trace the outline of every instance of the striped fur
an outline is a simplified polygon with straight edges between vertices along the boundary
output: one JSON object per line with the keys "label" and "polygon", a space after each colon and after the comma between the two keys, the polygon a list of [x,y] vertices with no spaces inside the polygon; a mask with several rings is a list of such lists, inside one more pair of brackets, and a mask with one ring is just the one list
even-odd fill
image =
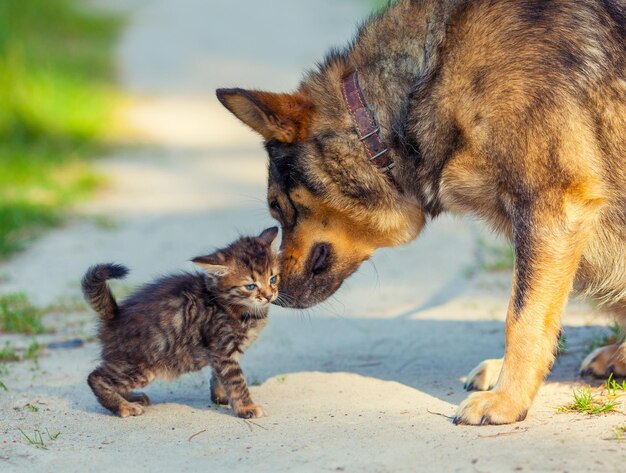
{"label": "striped fur", "polygon": [[277,256],[271,246],[277,234],[276,229],[257,238],[242,238],[223,250],[193,260],[205,268],[205,273],[185,273],[163,277],[141,288],[118,306],[106,285],[106,279],[122,273],[120,267],[109,265],[96,266],[88,271],[84,280],[85,293],[89,302],[102,318],[99,333],[102,346],[102,363],[88,376],[88,383],[101,404],[114,413],[122,417],[140,415],[150,399],[143,393],[133,393],[133,389],[144,387],[156,378],[172,379],[186,373],[200,370],[207,366],[212,366],[211,398],[217,403],[230,405],[238,416],[247,418],[265,416],[267,411],[252,402],[238,359],[243,352],[257,337],[266,324],[269,305],[278,295],[278,267]]}

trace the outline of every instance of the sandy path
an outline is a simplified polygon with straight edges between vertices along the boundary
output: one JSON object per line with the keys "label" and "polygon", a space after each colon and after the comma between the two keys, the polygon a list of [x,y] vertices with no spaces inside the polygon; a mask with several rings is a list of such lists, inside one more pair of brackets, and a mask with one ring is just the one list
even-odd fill
{"label": "sandy path", "polygon": [[[327,305],[302,313],[276,308],[261,340],[244,357],[243,364],[255,398],[267,406],[271,416],[251,424],[232,417],[228,411],[209,406],[207,381],[201,373],[170,383],[156,383],[147,390],[155,404],[143,417],[121,421],[103,412],[86,385],[85,378],[97,360],[98,346],[89,341],[94,329],[92,315],[63,311],[48,318],[60,330],[41,338],[45,341],[81,337],[89,342],[77,349],[47,350],[37,366],[29,362],[12,365],[4,379],[10,391],[0,393],[0,471],[260,471],[351,471],[358,472],[449,471],[626,471],[626,454],[621,444],[609,440],[614,426],[625,423],[623,414],[596,417],[556,414],[554,409],[570,399],[578,365],[591,338],[601,330],[583,305],[572,305],[566,318],[569,353],[560,358],[525,423],[512,426],[462,429],[436,413],[450,415],[465,396],[460,378],[482,359],[500,355],[503,348],[503,322],[510,276],[477,271],[471,278],[467,270],[475,266],[479,228],[459,220],[443,219],[433,223],[418,241],[409,246],[380,252]],[[138,99],[126,116],[132,127],[153,143],[149,148],[123,150],[101,163],[102,171],[111,178],[111,187],[79,211],[84,217],[47,235],[26,252],[0,267],[0,291],[24,290],[40,305],[78,297],[78,281],[89,263],[112,260],[125,263],[134,270],[127,284],[118,286],[119,291],[155,275],[183,268],[190,257],[272,223],[265,208],[265,158],[257,138],[220,108],[212,93],[216,86],[235,85],[288,89],[296,86],[301,70],[320,57],[328,47],[349,38],[366,9],[354,0],[281,0],[267,4],[250,0],[219,2],[203,0],[116,0],[131,16],[118,50],[122,86]],[[62,432],[44,451],[25,444],[18,430]],[[21,337],[6,337],[19,345],[30,341]],[[23,408],[29,403],[39,407],[38,413]]]}

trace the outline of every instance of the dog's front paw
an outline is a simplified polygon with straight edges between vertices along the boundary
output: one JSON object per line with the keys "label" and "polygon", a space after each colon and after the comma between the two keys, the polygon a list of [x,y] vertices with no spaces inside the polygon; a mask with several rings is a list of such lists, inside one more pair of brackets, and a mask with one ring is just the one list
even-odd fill
{"label": "dog's front paw", "polygon": [[495,385],[502,369],[503,359],[489,359],[482,362],[477,366],[468,374],[464,387],[468,391],[476,390],[477,391],[486,391],[492,389]]}
{"label": "dog's front paw", "polygon": [[528,406],[521,405],[505,393],[500,391],[495,390],[493,391],[479,392],[471,394],[458,408],[454,421],[455,424],[474,425],[492,425],[507,424],[521,421],[526,418]]}
{"label": "dog's front paw", "polygon": [[247,404],[249,405],[244,405],[236,408],[235,411],[238,417],[246,419],[265,417],[269,415],[267,410],[262,406],[254,404]]}

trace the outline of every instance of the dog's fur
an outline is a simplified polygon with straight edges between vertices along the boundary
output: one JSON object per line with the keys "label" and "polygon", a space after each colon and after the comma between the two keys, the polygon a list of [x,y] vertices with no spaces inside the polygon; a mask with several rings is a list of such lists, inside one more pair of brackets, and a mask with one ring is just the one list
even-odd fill
{"label": "dog's fur", "polygon": [[[218,98],[237,117],[263,135],[270,158],[268,200],[272,214],[283,226],[284,247],[281,291],[294,307],[307,307],[326,299],[377,248],[405,243],[417,236],[427,219],[446,212],[475,214],[511,240],[515,248],[514,283],[507,317],[505,358],[490,365],[493,391],[472,394],[459,409],[456,422],[469,424],[508,423],[523,419],[552,362],[563,309],[574,283],[585,293],[608,305],[626,320],[626,8],[626,0],[400,0],[366,23],[348,49],[331,53],[323,64],[308,74],[295,94],[277,94],[237,89],[219,89]],[[342,97],[341,80],[357,68],[366,101],[381,125],[383,142],[390,147],[397,166],[392,172],[403,191],[398,191],[381,171],[369,163]],[[608,361],[593,369],[603,375]],[[612,347],[624,355],[626,349]]]}

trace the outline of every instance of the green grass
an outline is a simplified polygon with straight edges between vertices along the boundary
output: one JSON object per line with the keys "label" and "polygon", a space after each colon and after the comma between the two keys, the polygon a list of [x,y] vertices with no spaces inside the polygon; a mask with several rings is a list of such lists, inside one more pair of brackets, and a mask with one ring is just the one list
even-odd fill
{"label": "green grass", "polygon": [[618,400],[594,396],[589,388],[581,388],[581,389],[573,393],[574,401],[570,404],[559,408],[558,412],[576,412],[585,413],[589,415],[595,415],[615,411],[619,404]]}
{"label": "green grass", "polygon": [[0,143],[0,161],[2,168],[0,175],[0,258],[4,258],[21,249],[44,228],[59,224],[62,220],[63,210],[76,201],[85,197],[95,188],[99,181],[85,160],[101,151],[111,123],[115,95],[111,86],[113,74],[111,51],[120,22],[116,17],[88,13],[81,8],[77,0],[7,0],[0,2]]}
{"label": "green grass", "polygon": [[20,351],[7,341],[0,350],[0,362],[14,362],[28,360],[33,360],[38,364],[38,359],[43,350],[43,347],[34,337],[32,341],[26,349]]}
{"label": "green grass", "polygon": [[52,435],[46,427],[45,432],[47,439],[44,438],[44,433],[41,431],[35,430],[34,434],[30,435],[26,434],[22,429],[18,429],[24,438],[27,444],[40,448],[46,449],[46,444],[57,439],[61,432],[56,432]]}
{"label": "green grass", "polygon": [[0,363],[0,390],[7,392],[9,389],[7,385],[3,382],[1,377],[9,374],[9,370],[7,364],[5,363]]}
{"label": "green grass", "polygon": [[626,393],[626,380],[620,384],[616,382],[612,374],[605,383],[602,392],[596,394],[592,393],[590,388],[585,387],[573,392],[573,402],[567,405],[558,408],[557,412],[574,412],[585,413],[589,415],[596,415],[616,411],[622,402],[618,399]]}
{"label": "green grass", "polygon": [[29,403],[27,403],[24,407],[24,409],[28,410],[30,412],[35,413],[39,412],[39,407]]}
{"label": "green grass", "polygon": [[0,296],[0,332],[14,333],[37,334],[44,332],[44,328],[41,321],[41,311],[32,305],[25,294],[21,293],[13,293]]}

